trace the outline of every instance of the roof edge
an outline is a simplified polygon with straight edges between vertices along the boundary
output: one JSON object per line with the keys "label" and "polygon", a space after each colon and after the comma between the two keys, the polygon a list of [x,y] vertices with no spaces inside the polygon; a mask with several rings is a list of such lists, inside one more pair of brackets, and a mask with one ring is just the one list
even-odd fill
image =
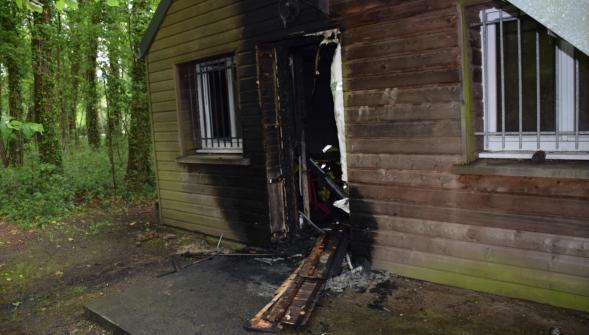
{"label": "roof edge", "polygon": [[147,54],[164,19],[171,4],[172,4],[172,0],[161,0],[143,36],[139,45],[138,51],[138,55],[139,59],[144,59]]}
{"label": "roof edge", "polygon": [[585,0],[544,0],[540,1],[536,0],[507,0],[522,11],[523,11],[550,30],[582,52],[589,56],[589,18],[586,14],[589,13],[589,1]]}

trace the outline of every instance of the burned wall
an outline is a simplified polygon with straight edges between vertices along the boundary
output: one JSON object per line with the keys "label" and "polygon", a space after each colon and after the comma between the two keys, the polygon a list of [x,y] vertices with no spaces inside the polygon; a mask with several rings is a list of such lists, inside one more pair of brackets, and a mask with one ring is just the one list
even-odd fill
{"label": "burned wall", "polygon": [[[476,13],[468,8],[464,18],[457,1],[339,1],[336,9],[344,19],[343,47],[344,83],[349,159],[349,177],[352,188],[352,224],[357,227],[355,246],[363,256],[371,259],[375,268],[390,270],[409,277],[589,311],[589,224],[589,183],[585,180],[499,176],[482,173],[466,175],[458,174],[456,167],[468,159],[465,120],[480,128],[481,105],[480,42],[476,27],[471,27],[465,17],[476,19]],[[464,19],[467,36],[462,35]],[[467,101],[473,107],[466,111]]]}
{"label": "burned wall", "polygon": [[[272,108],[272,106],[261,106],[258,94],[256,48],[260,43],[280,40],[296,32],[320,30],[326,23],[321,13],[317,10],[303,6],[297,18],[285,26],[279,15],[278,0],[175,0],[170,7],[147,56],[149,74],[151,106],[154,132],[156,164],[162,223],[197,231],[207,234],[254,244],[267,244],[270,240],[266,183],[265,158],[262,137],[261,108]],[[186,134],[187,122],[183,121],[176,85],[176,64],[230,54],[235,56],[238,92],[237,115],[242,128],[243,144],[243,159],[238,166],[216,161],[184,163],[179,162],[178,158],[189,153],[184,142],[192,140]]]}

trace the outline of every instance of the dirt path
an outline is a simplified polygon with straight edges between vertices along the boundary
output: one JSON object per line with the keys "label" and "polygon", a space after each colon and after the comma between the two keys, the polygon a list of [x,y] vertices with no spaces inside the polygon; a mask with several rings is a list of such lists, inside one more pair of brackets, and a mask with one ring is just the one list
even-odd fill
{"label": "dirt path", "polygon": [[94,298],[121,290],[135,282],[146,280],[171,269],[171,265],[167,256],[174,252],[179,244],[190,243],[199,237],[157,225],[153,204],[146,204],[120,214],[111,215],[99,210],[93,210],[86,216],[63,223],[56,222],[40,231],[23,231],[11,225],[0,223],[0,334],[102,334],[106,332],[84,319],[82,307],[84,303]]}
{"label": "dirt path", "polygon": [[[83,216],[64,223],[56,222],[43,230],[24,231],[0,221],[0,334],[107,334],[107,332],[84,319],[82,306],[86,302],[106,294],[111,294],[171,270],[169,256],[181,245],[201,242],[200,236],[159,226],[151,203],[117,213],[94,210]],[[390,282],[359,292],[349,289],[342,294],[331,294],[321,299],[308,326],[299,330],[288,329],[285,334],[345,335],[350,334],[477,334],[549,334],[553,326],[561,332],[553,334],[576,335],[589,334],[589,315],[583,313],[527,302],[458,289],[393,276]]]}

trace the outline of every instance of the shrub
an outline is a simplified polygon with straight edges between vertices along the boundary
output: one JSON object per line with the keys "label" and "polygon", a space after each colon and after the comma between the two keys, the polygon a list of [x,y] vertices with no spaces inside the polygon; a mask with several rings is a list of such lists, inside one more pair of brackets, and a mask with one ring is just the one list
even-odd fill
{"label": "shrub", "polygon": [[9,221],[20,223],[28,228],[39,224],[58,219],[69,213],[73,208],[73,202],[74,194],[67,178],[57,170],[54,166],[45,164],[36,164],[16,168],[0,169],[0,215]]}
{"label": "shrub", "polygon": [[121,147],[120,152],[115,152],[115,179],[117,187],[116,193],[113,184],[112,172],[106,148],[90,149],[87,145],[71,146],[64,154],[63,171],[59,170],[53,166],[39,163],[38,158],[35,154],[28,154],[25,160],[27,164],[21,167],[4,169],[0,168],[0,217],[28,228],[61,219],[75,211],[77,207],[82,207],[90,202],[101,204],[109,204],[115,198],[127,200],[154,196],[154,186],[146,185],[144,191],[140,194],[133,194],[127,190],[124,180],[126,169],[126,148]]}
{"label": "shrub", "polygon": [[[85,145],[71,147],[68,152],[64,155],[64,174],[71,182],[72,188],[78,202],[87,202],[93,200],[104,200],[113,197],[115,193],[110,163],[108,157],[106,148],[92,149]],[[117,187],[117,196],[128,196],[124,183],[124,179],[126,164],[126,156],[121,152],[120,158],[118,153],[115,153],[115,179]]]}

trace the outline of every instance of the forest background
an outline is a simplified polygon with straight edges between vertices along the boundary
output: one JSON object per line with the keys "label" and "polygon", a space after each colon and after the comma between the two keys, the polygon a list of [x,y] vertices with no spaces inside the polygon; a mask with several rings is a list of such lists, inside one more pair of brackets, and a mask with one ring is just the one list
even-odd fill
{"label": "forest background", "polygon": [[111,207],[153,197],[154,190],[150,125],[146,87],[146,70],[144,62],[137,58],[137,47],[159,0],[0,0],[0,219],[27,228],[39,227],[75,214],[90,206]]}

